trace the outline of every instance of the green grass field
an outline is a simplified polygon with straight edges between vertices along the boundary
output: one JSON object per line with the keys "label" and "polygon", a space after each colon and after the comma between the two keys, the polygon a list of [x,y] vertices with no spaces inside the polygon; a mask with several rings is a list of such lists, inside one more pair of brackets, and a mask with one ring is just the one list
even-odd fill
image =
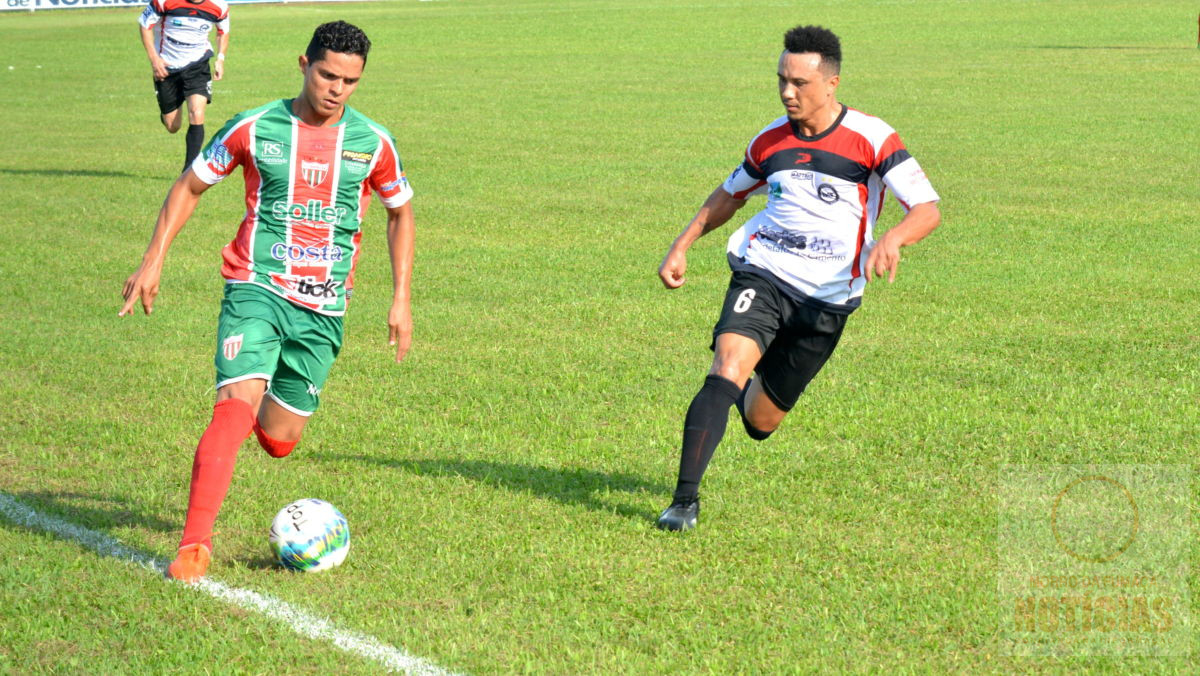
{"label": "green grass field", "polygon": [[[345,347],[300,449],[281,462],[246,444],[219,521],[211,578],[274,597],[454,671],[473,673],[830,673],[1193,672],[1190,658],[1008,658],[998,643],[1007,611],[997,593],[997,475],[1006,464],[1191,464],[1197,445],[1200,286],[1194,285],[1200,96],[1195,4],[1160,0],[765,2],[758,0],[399,0],[363,4],[237,6],[226,80],[216,83],[208,133],[236,112],[300,90],[296,61],[316,23],[343,17],[365,28],[375,45],[354,105],[395,132],[414,190],[418,233],[412,353],[397,366],[385,341],[390,282],[380,206],[371,208]],[[240,179],[212,189],[171,250],[154,316],[117,319],[121,285],[140,259],[162,199],[181,161],[183,138],[162,132],[132,10],[0,14],[0,242],[0,275],[11,292],[0,308],[0,489],[35,510],[108,535],[157,558],[172,557],[182,525],[192,453],[211,412],[213,339],[221,287],[218,252],[241,218]],[[708,342],[728,278],[722,229],[691,249],[688,285],[669,294],[654,273],[668,244],[761,127],[780,114],[774,70],[783,31],[799,23],[821,23],[841,34],[845,55],[840,100],[895,125],[942,195],[943,227],[906,255],[896,284],[872,284],[833,358],[775,437],[755,445],[734,421],[706,476],[700,529],[681,537],[652,529],[673,488],[682,415],[709,365]],[[375,673],[380,665],[57,536],[0,519],[0,673]],[[355,546],[345,566],[324,575],[290,575],[271,565],[265,532],[280,506],[307,495],[332,501],[349,517]],[[892,201],[879,231],[899,217]]]}

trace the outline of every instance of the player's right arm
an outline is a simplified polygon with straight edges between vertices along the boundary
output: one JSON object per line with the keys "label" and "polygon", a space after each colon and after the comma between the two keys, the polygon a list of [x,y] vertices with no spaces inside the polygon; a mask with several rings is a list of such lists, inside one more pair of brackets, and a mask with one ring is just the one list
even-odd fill
{"label": "player's right arm", "polygon": [[659,278],[668,289],[680,288],[686,281],[685,274],[687,265],[686,252],[694,242],[704,235],[724,225],[746,202],[749,197],[760,192],[766,184],[765,177],[760,167],[761,159],[759,150],[756,144],[770,125],[751,140],[746,150],[743,162],[710,194],[695,216],[672,243],[658,270]]}
{"label": "player's right arm", "polygon": [[175,237],[194,212],[200,197],[211,185],[199,179],[193,169],[187,169],[172,186],[160,210],[154,231],[140,266],[126,281],[122,292],[125,302],[117,316],[132,315],[135,303],[140,299],[145,315],[151,314],[154,302],[159,291],[159,282],[167,251]]}
{"label": "player's right arm", "polygon": [[151,2],[145,9],[139,19],[139,29],[143,45],[149,59],[156,80],[164,80],[168,74],[166,63],[159,54],[154,44],[154,25],[162,19],[155,6],[155,2]]}
{"label": "player's right arm", "polygon": [[745,204],[747,200],[737,198],[727,190],[725,185],[720,185],[712,192],[694,217],[675,239],[659,267],[658,273],[665,286],[669,289],[677,288],[685,284],[686,260],[686,252],[694,242],[704,235],[722,226]]}

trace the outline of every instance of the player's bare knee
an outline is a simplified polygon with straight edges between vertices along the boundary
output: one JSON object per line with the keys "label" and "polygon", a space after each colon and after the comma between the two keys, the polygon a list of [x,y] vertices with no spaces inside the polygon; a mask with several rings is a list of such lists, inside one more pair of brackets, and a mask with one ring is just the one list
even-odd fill
{"label": "player's bare knee", "polygon": [[770,420],[772,419],[756,419],[747,415],[742,417],[742,422],[748,436],[755,441],[763,441],[772,435],[782,421],[782,419]]}
{"label": "player's bare knee", "polygon": [[299,434],[295,439],[289,440],[278,439],[267,432],[261,427],[258,420],[255,420],[253,428],[257,441],[266,453],[274,458],[281,458],[285,457],[291,453],[299,442]]}
{"label": "player's bare knee", "polygon": [[771,403],[764,401],[766,395],[760,395],[748,408],[746,415],[747,422],[756,428],[765,432],[771,432],[777,429],[788,412],[779,409]]}
{"label": "player's bare knee", "polygon": [[764,434],[769,434],[777,430],[783,420],[783,416],[756,415],[752,412],[747,415],[747,423],[755,429]]}
{"label": "player's bare knee", "polygon": [[718,376],[732,382],[740,388],[744,387],[749,377],[749,373],[750,369],[743,367],[743,365],[735,361],[731,362],[723,361],[718,358],[714,363],[709,374]]}

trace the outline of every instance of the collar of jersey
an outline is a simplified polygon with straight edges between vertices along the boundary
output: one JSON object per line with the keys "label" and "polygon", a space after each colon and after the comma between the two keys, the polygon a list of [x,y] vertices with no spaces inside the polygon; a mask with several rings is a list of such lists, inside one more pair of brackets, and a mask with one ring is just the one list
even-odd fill
{"label": "collar of jersey", "polygon": [[325,128],[335,128],[344,124],[350,115],[351,109],[348,105],[343,105],[343,114],[340,120],[336,124],[325,126],[317,126],[311,125],[305,122],[293,112],[292,104],[296,98],[290,99],[281,99],[281,104],[287,115],[301,125],[305,127],[316,129]]}
{"label": "collar of jersey", "polygon": [[833,132],[838,128],[849,110],[848,106],[844,104],[839,104],[842,106],[842,110],[832,124],[825,130],[813,136],[807,136],[802,134],[797,122],[789,120],[789,124],[795,137],[800,140],[808,142],[812,142],[819,141]]}

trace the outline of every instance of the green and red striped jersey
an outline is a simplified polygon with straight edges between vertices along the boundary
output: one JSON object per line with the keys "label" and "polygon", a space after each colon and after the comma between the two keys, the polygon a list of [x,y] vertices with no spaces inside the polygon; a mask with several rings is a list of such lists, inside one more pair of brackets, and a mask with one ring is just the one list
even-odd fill
{"label": "green and red striped jersey", "polygon": [[241,165],[245,186],[245,214],[235,238],[223,250],[222,276],[230,283],[253,283],[266,288],[296,304],[324,315],[343,315],[353,286],[353,274],[360,250],[361,224],[374,190],[387,208],[399,208],[413,196],[390,132],[348,106],[338,124],[322,127],[308,126],[291,112],[291,99],[283,99],[236,115],[214,136],[190,168],[203,181],[211,185],[221,181]]}

